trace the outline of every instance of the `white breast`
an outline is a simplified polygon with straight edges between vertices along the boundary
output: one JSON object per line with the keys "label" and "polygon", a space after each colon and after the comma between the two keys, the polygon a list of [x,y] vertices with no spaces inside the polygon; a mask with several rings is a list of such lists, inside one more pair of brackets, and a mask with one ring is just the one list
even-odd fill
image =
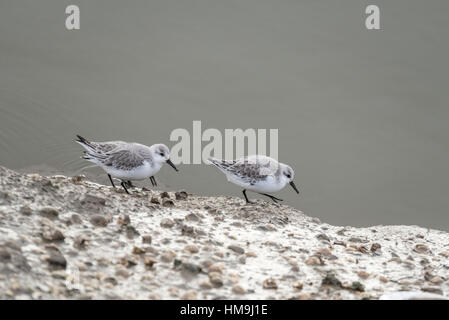
{"label": "white breast", "polygon": [[110,174],[110,175],[119,179],[126,180],[142,180],[146,179],[150,177],[158,172],[160,168],[155,167],[151,167],[149,163],[146,160],[141,166],[133,168],[132,170],[122,170],[110,167],[104,167],[105,171]]}

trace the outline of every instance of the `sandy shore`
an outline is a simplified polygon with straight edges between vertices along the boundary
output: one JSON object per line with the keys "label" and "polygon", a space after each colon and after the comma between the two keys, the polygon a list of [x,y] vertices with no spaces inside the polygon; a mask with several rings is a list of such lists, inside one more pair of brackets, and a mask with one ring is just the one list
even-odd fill
{"label": "sandy shore", "polygon": [[0,299],[377,299],[395,292],[416,292],[417,296],[449,294],[449,233],[415,226],[376,226],[367,228],[339,227],[326,224],[291,207],[258,200],[255,205],[245,205],[243,199],[230,197],[203,197],[183,192],[167,192],[135,188],[129,196],[121,190],[87,181],[83,177],[43,176],[36,174],[21,174],[0,166]]}

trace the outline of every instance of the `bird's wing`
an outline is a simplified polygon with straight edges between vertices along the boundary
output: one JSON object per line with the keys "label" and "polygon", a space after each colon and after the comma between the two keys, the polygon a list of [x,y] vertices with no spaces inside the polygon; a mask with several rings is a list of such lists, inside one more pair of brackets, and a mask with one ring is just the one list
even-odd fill
{"label": "bird's wing", "polygon": [[254,185],[256,182],[266,180],[267,176],[274,175],[276,170],[271,170],[272,163],[268,161],[258,161],[258,159],[253,157],[249,157],[236,160],[226,160],[210,159],[211,163],[218,167],[222,171],[227,175],[231,175],[252,185]]}
{"label": "bird's wing", "polygon": [[145,159],[140,155],[132,150],[123,148],[121,149],[115,149],[111,152],[106,153],[101,156],[96,157],[101,161],[103,165],[123,170],[132,170],[132,169],[140,166],[144,164]]}

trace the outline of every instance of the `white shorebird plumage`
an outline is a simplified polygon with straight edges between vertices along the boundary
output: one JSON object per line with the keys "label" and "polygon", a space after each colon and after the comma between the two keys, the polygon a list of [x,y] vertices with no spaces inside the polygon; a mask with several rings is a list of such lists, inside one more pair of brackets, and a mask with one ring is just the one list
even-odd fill
{"label": "white shorebird plumage", "polygon": [[270,157],[259,155],[251,155],[253,156],[244,157],[237,160],[225,160],[209,158],[210,163],[214,165],[224,173],[229,181],[244,188],[243,192],[246,202],[250,203],[246,194],[246,189],[261,194],[270,198],[275,202],[283,200],[270,195],[266,192],[277,192],[284,188],[288,182],[299,195],[299,191],[293,181],[294,175],[293,169],[288,165],[281,163]]}
{"label": "white shorebird plumage", "polygon": [[126,183],[130,187],[132,186],[131,181],[149,178],[155,187],[157,184],[154,175],[159,171],[164,163],[167,163],[177,171],[179,171],[171,161],[169,149],[165,144],[155,144],[149,147],[138,143],[130,143],[122,141],[94,142],[77,135],[77,142],[86,150],[82,158],[98,165],[107,173],[113,187],[115,187],[112,177],[122,180],[121,184],[127,193],[129,193],[126,187]]}

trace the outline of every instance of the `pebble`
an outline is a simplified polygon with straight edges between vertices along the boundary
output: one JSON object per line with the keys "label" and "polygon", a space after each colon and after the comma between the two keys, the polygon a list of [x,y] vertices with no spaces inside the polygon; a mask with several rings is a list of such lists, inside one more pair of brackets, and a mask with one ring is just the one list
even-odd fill
{"label": "pebble", "polygon": [[142,243],[149,244],[153,243],[152,242],[152,238],[151,235],[143,235],[142,238]]}
{"label": "pebble", "polygon": [[175,196],[176,200],[186,200],[188,196],[187,192],[183,191],[179,191],[175,193]]}
{"label": "pebble", "polygon": [[195,291],[191,290],[188,291],[181,296],[181,299],[184,300],[196,300],[197,298],[197,293]]}
{"label": "pebble", "polygon": [[228,248],[229,249],[233,251],[238,254],[244,254],[245,252],[245,251],[242,247],[235,245],[229,245]]}
{"label": "pebble", "polygon": [[214,287],[219,287],[223,286],[223,281],[221,277],[221,273],[217,272],[209,272],[208,277],[209,275],[209,280]]}
{"label": "pebble", "polygon": [[246,293],[245,289],[243,288],[239,285],[235,285],[234,287],[233,285],[232,292],[239,295],[242,295]]}
{"label": "pebble", "polygon": [[104,216],[100,215],[93,215],[90,220],[90,221],[94,226],[99,227],[106,227],[108,223],[107,219]]}
{"label": "pebble", "polygon": [[25,205],[20,208],[20,213],[25,214],[23,215],[30,216],[32,213],[32,209],[27,205]]}
{"label": "pebble", "polygon": [[341,288],[342,287],[342,283],[341,282],[333,273],[329,272],[328,272],[322,281],[322,285],[337,287]]}
{"label": "pebble", "polygon": [[59,251],[53,250],[52,250],[48,258],[47,257],[47,262],[55,269],[65,269],[67,265],[67,262],[65,258]]}
{"label": "pebble", "polygon": [[170,199],[170,196],[168,192],[165,191],[160,193],[160,197],[161,199],[166,198]]}
{"label": "pebble", "polygon": [[174,258],[176,255],[176,253],[170,250],[171,251],[166,251],[161,254],[160,258],[163,262],[167,262],[168,263],[172,262]]}
{"label": "pebble", "polygon": [[50,219],[56,219],[59,215],[59,211],[57,208],[51,207],[44,207],[39,210],[39,213],[43,216]]}
{"label": "pebble", "polygon": [[278,286],[276,282],[273,278],[269,278],[269,279],[264,280],[263,284],[263,288],[266,289],[271,289],[275,290],[279,287]]}
{"label": "pebble", "polygon": [[158,198],[154,197],[152,197],[150,201],[151,203],[156,204],[160,204],[160,202]]}
{"label": "pebble", "polygon": [[70,221],[74,224],[82,224],[83,221],[82,220],[81,216],[78,214],[72,214],[70,218]]}
{"label": "pebble", "polygon": [[367,272],[363,271],[359,271],[358,273],[357,271],[357,274],[360,278],[365,279],[369,278],[370,274]]}
{"label": "pebble", "polygon": [[371,253],[372,252],[376,252],[376,251],[381,249],[381,245],[377,243],[373,243],[370,248]]}
{"label": "pebble", "polygon": [[414,247],[413,251],[418,252],[416,253],[427,254],[429,252],[429,248],[426,245],[422,244],[418,244]]}
{"label": "pebble", "polygon": [[162,204],[164,207],[174,207],[174,202],[172,200],[168,199],[169,200],[164,200]]}
{"label": "pebble", "polygon": [[208,290],[213,288],[212,284],[208,281],[203,281],[198,285],[203,289]]}
{"label": "pebble", "polygon": [[199,216],[193,213],[191,213],[187,215],[186,214],[185,219],[188,221],[196,222],[200,220],[200,218],[198,217]]}
{"label": "pebble", "polygon": [[172,219],[169,218],[165,218],[161,220],[160,226],[166,228],[171,228],[173,227],[175,223]]}
{"label": "pebble", "polygon": [[185,245],[184,252],[187,252],[192,254],[200,252],[199,251],[198,247],[194,245],[187,245],[186,247]]}
{"label": "pebble", "polygon": [[303,288],[303,283],[302,283],[299,281],[295,281],[293,284],[293,288],[297,290],[302,290]]}
{"label": "pebble", "polygon": [[304,262],[308,265],[316,266],[317,265],[322,265],[324,264],[320,258],[316,256],[312,256],[310,257]]}

